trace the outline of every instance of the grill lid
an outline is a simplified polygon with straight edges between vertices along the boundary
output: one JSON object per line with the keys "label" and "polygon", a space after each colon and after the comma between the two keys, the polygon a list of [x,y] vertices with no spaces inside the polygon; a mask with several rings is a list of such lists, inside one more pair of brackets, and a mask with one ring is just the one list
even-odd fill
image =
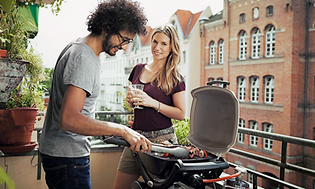
{"label": "grill lid", "polygon": [[233,92],[227,89],[221,87],[215,86],[203,86],[195,89],[191,91],[193,99],[191,107],[190,118],[190,133],[187,137],[191,144],[201,149],[214,153],[224,153],[228,152],[230,148],[234,145],[238,128],[239,112],[239,107],[238,101]]}

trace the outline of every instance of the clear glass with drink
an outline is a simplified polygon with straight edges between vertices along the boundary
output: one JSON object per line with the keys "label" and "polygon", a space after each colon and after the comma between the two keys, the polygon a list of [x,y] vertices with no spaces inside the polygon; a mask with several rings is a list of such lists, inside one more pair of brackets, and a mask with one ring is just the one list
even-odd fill
{"label": "clear glass with drink", "polygon": [[[131,85],[133,89],[135,89],[142,90],[143,92],[144,86],[143,84],[133,84]],[[138,105],[136,105],[135,104],[134,109],[144,109]],[[135,94],[137,94],[137,90],[134,90]]]}

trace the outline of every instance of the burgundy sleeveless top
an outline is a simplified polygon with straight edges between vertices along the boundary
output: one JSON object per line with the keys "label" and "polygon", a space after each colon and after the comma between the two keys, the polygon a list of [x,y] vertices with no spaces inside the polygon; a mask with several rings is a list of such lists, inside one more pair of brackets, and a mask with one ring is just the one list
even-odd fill
{"label": "burgundy sleeveless top", "polygon": [[[172,126],[172,123],[170,118],[162,114],[157,112],[154,108],[144,106],[143,109],[134,109],[134,122],[132,128],[135,130],[150,131],[154,131],[168,128]],[[157,87],[157,83],[155,81],[152,86],[150,83],[142,83],[139,78],[143,68],[147,64],[137,64],[133,69],[130,75],[128,80],[134,84],[138,84],[139,83],[144,84],[144,91],[151,97],[162,103],[167,105],[174,106],[172,98],[172,95],[176,93],[181,91],[185,91],[186,87],[183,77],[181,75],[182,82],[175,86],[172,91],[169,95],[165,95],[165,94],[161,89]]]}

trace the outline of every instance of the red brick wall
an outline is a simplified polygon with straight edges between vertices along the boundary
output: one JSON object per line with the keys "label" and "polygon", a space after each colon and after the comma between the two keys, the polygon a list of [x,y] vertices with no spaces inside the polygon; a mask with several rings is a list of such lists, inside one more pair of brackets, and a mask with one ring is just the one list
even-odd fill
{"label": "red brick wall", "polygon": [[[205,24],[206,36],[202,38],[201,67],[201,82],[205,85],[209,77],[217,78],[221,77],[231,83],[229,87],[237,96],[238,88],[237,77],[242,76],[246,78],[246,95],[245,102],[240,102],[240,118],[245,119],[245,127],[249,129],[249,121],[253,120],[258,122],[258,129],[263,131],[263,123],[266,122],[273,124],[273,133],[283,134],[293,136],[304,137],[304,111],[305,69],[306,41],[309,41],[309,46],[308,51],[310,55],[307,82],[308,82],[307,99],[308,106],[306,138],[314,140],[315,135],[313,129],[315,126],[315,7],[311,5],[309,19],[310,26],[309,33],[309,39],[306,40],[306,1],[272,0],[266,0],[262,1],[254,0],[233,0],[231,1],[225,1],[224,11],[229,11],[222,14],[227,16],[226,20],[226,24],[216,25],[211,22]],[[249,145],[249,136],[245,134],[245,139],[244,144],[236,144],[234,147],[257,154],[280,160],[281,152],[281,142],[273,141],[272,151],[263,149],[263,139],[259,137],[257,147],[253,147]],[[209,65],[210,48],[205,49],[206,45],[208,48],[211,40],[218,42],[220,38],[224,39],[224,65]],[[252,165],[260,172],[269,172],[279,177],[279,170],[275,166],[271,166],[230,154],[226,156],[229,162],[241,161],[244,167]],[[265,30],[269,23],[275,27],[276,32],[275,37],[275,54],[273,58],[265,58]],[[261,34],[260,55],[260,59],[251,59],[251,32],[254,27],[259,28]],[[264,76],[271,75],[274,77],[274,99],[273,104],[267,106],[264,102]],[[303,148],[298,145],[288,144],[287,154],[287,162],[295,164],[303,162]],[[258,103],[254,103],[250,102],[250,76],[258,76],[260,81]],[[239,33],[242,29],[247,32],[247,53],[246,60],[239,60]],[[287,181],[298,185],[302,185],[302,176],[292,171],[287,171],[285,176]],[[259,19],[252,19],[252,11],[254,7],[259,7]],[[266,16],[266,6],[273,5],[273,16]],[[314,169],[315,162],[314,157],[307,160],[308,167]],[[315,156],[315,150],[307,147],[307,155],[311,157]],[[312,188],[313,178],[308,177],[306,183],[310,183],[307,188]],[[241,23],[239,17],[240,13],[245,13],[245,22]],[[218,47],[216,51],[218,54]]]}

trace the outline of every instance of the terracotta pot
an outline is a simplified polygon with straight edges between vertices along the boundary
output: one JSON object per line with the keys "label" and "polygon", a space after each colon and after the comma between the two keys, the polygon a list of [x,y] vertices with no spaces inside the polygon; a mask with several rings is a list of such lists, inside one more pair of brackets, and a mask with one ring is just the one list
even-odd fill
{"label": "terracotta pot", "polygon": [[[17,121],[17,125],[15,122],[12,116],[12,110],[0,110],[0,146],[12,146],[30,144],[31,142],[31,136],[34,129],[35,119],[38,111],[37,108],[35,112],[35,110],[25,110],[32,112],[31,118],[26,118],[27,122],[25,123],[20,123],[20,121]],[[23,119],[21,116],[17,118],[20,120]],[[23,111],[17,111],[14,113],[19,113]],[[29,113],[24,113],[27,114]],[[35,113],[35,118],[34,116]]]}
{"label": "terracotta pot", "polygon": [[1,59],[2,59],[6,58],[7,52],[7,50],[0,49],[0,53]]}
{"label": "terracotta pot", "polygon": [[36,117],[38,113],[38,109],[36,108],[12,108],[14,109],[10,109],[12,114],[12,117],[16,126],[21,125],[34,125]]}

